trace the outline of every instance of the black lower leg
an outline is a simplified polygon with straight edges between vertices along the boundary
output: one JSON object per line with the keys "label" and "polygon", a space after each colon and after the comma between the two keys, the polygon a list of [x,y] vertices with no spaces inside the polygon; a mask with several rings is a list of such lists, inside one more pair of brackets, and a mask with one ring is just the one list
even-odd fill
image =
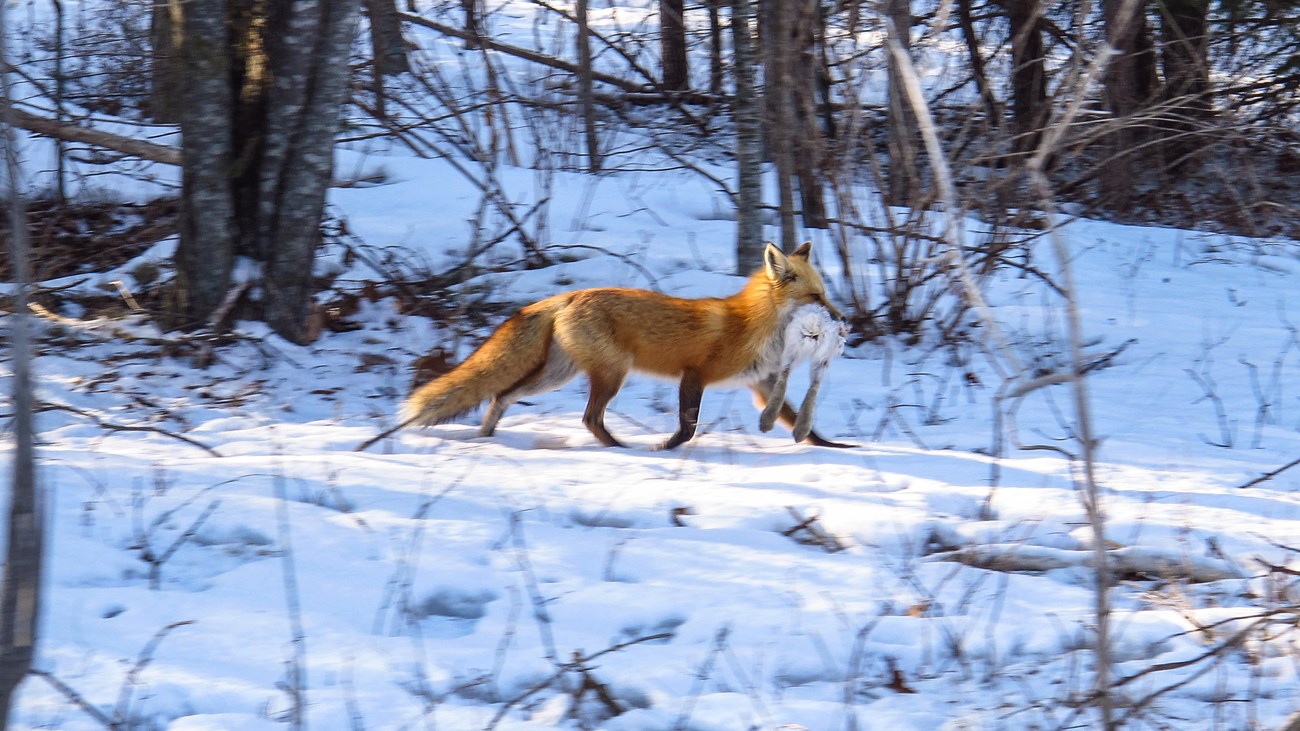
{"label": "black lower leg", "polygon": [[699,409],[702,398],[703,386],[698,376],[692,372],[687,372],[682,378],[679,389],[679,426],[677,431],[662,445],[661,449],[672,449],[689,440],[693,437],[696,431],[699,415]]}

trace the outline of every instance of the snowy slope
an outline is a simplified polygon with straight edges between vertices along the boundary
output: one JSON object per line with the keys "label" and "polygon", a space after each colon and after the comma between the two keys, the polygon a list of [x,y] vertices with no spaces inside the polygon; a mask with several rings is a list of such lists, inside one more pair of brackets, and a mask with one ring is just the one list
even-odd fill
{"label": "snowy slope", "polygon": [[[352,449],[392,424],[419,356],[441,346],[464,358],[473,343],[426,319],[400,315],[393,300],[362,301],[355,329],[299,348],[245,323],[205,370],[145,320],[70,331],[43,323],[39,376],[41,477],[49,493],[50,563],[39,666],[83,702],[127,726],[185,731],[277,728],[300,700],[310,728],[601,729],[628,731],[1057,729],[1096,727],[1095,712],[1082,707],[1093,678],[1091,536],[1066,452],[1077,452],[1072,392],[1062,384],[998,402],[999,380],[986,353],[882,342],[864,344],[832,364],[815,421],[821,434],[860,445],[836,451],[793,444],[783,427],[762,435],[747,391],[706,391],[698,437],[673,453],[649,450],[676,427],[676,385],[634,377],[612,405],[607,423],[632,449],[603,450],[582,426],[583,382],[512,407],[491,439],[474,437],[477,420],[399,434],[360,454]],[[1118,713],[1133,728],[1220,729],[1275,728],[1297,707],[1296,578],[1300,540],[1300,467],[1245,489],[1239,486],[1300,456],[1300,342],[1295,325],[1296,240],[1255,240],[1079,220],[1065,226],[1090,355],[1120,353],[1088,377],[1112,559],[1121,566],[1162,569],[1154,576],[1125,571],[1112,591],[1116,672],[1125,682]],[[689,297],[735,292],[730,205],[703,177],[682,171],[581,175],[500,168],[500,184],[522,208],[548,195],[548,235],[577,260],[525,272],[483,275],[460,289],[465,302],[516,305],[577,286],[645,286]],[[384,180],[379,185],[331,190],[331,208],[369,248],[440,270],[463,261],[481,194],[444,160],[413,160],[397,145],[373,141],[339,153],[339,178]],[[1044,375],[1066,367],[1063,301],[1040,278],[1004,270],[986,291],[1003,338],[988,346]],[[15,728],[102,729],[55,685],[35,677],[23,687]],[[339,289],[360,291],[379,274],[331,249]],[[115,279],[134,287],[134,263],[115,271],[46,284],[98,291]],[[497,13],[495,33],[524,38],[537,32],[526,14]],[[816,239],[816,259],[834,291],[839,271],[830,242]],[[1060,267],[1045,240],[1032,251],[1032,265],[1056,279]],[[597,20],[626,28],[650,17],[626,13]],[[119,194],[143,195],[134,183],[99,177]],[[49,167],[38,143],[24,157],[33,168]],[[141,258],[165,262],[173,242],[164,242]],[[478,263],[520,256],[508,243]],[[807,384],[802,367],[790,381],[793,400]],[[6,351],[0,389],[11,384]],[[167,556],[153,574],[148,556]]]}
{"label": "snowy slope", "polygon": [[[747,392],[707,391],[699,436],[675,453],[648,450],[675,426],[675,385],[636,378],[611,406],[610,429],[635,447],[603,450],[581,425],[582,381],[511,409],[493,439],[474,438],[474,421],[402,433],[361,454],[351,449],[392,422],[414,358],[448,338],[425,320],[397,316],[388,300],[363,304],[359,330],[292,347],[249,324],[206,371],[144,342],[95,342],[45,326],[48,348],[36,364],[42,400],[76,408],[115,425],[152,426],[203,443],[220,457],[160,432],[112,431],[60,409],[40,415],[42,476],[51,493],[49,598],[39,665],[100,709],[146,727],[181,729],[273,728],[292,703],[282,686],[301,652],[308,721],[316,728],[705,729],[771,728],[1030,729],[1091,722],[1070,709],[1090,688],[1091,573],[1081,564],[1091,537],[1064,457],[1008,448],[1006,459],[992,459],[994,377],[981,355],[957,365],[945,352],[869,343],[833,364],[816,419],[823,434],[860,443],[849,451],[796,446],[782,428],[761,436]],[[1261,613],[1296,598],[1255,559],[1294,565],[1295,555],[1271,544],[1300,545],[1299,470],[1242,490],[1236,486],[1300,453],[1297,347],[1288,312],[1294,242],[1232,241],[1193,233],[1076,221],[1066,228],[1094,352],[1135,341],[1091,378],[1110,540],[1132,557],[1164,556],[1174,574],[1215,578],[1198,584],[1126,577],[1113,591],[1120,676],[1201,655]],[[557,268],[491,278],[501,300],[520,301],[588,283],[653,286],[689,295],[726,294],[739,286],[728,265],[729,223],[704,216],[711,193],[686,176],[610,176],[589,194],[576,176],[554,208],[557,221],[582,204],[603,230],[581,225],[556,237],[634,255],[655,282],[615,258],[598,255]],[[1135,713],[1182,728],[1245,728],[1252,718],[1274,725],[1294,707],[1293,633],[1258,634],[1202,663],[1146,675],[1122,689],[1131,699],[1189,680]],[[423,247],[435,258],[459,235],[424,181],[442,179],[438,161],[390,161],[402,183],[334,192],[333,202],[368,243]],[[1047,363],[1061,356],[1060,301],[1035,279],[1005,276],[989,288],[992,307],[1022,361]],[[1020,441],[1072,449],[1069,388],[1058,385],[1029,395],[1015,411]],[[33,678],[21,695],[20,728],[97,728],[48,683]],[[950,561],[958,548],[973,562],[986,550],[1043,561],[1050,571],[1004,573]],[[846,547],[835,553],[781,534],[799,522],[792,510]],[[159,555],[188,531],[152,590],[143,543]],[[1216,407],[1186,370],[1212,380],[1233,446],[1223,449]],[[125,680],[154,633],[179,621],[155,647],[147,665]],[[1247,363],[1253,364],[1269,417],[1256,428],[1260,405]],[[292,602],[300,609],[303,642],[295,646]],[[807,380],[800,368],[790,387],[796,399]]]}

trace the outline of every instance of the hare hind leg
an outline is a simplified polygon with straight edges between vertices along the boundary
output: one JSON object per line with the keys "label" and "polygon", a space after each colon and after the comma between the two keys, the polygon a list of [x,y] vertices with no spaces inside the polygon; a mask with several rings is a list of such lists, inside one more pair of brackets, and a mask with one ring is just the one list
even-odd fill
{"label": "hare hind leg", "polygon": [[822,380],[829,367],[829,360],[813,363],[811,382],[799,409],[792,431],[796,442],[801,442],[808,437],[812,429],[812,420],[815,408],[815,404]]}
{"label": "hare hind leg", "polygon": [[760,416],[759,425],[760,431],[767,432],[773,428],[779,416],[785,401],[787,386],[791,368],[787,367],[764,380],[765,392],[759,393],[767,400]]}

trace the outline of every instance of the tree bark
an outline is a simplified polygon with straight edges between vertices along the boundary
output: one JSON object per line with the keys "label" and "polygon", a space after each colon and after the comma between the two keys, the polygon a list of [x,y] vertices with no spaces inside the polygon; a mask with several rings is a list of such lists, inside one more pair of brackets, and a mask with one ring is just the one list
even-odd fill
{"label": "tree bark", "polygon": [[368,18],[372,50],[372,90],[374,94],[375,115],[381,119],[387,119],[387,110],[384,78],[410,71],[410,64],[401,30],[400,16],[394,0],[365,0],[364,4]]}
{"label": "tree bark", "polygon": [[396,6],[396,0],[365,0],[365,7],[369,21],[372,46],[377,77],[399,74],[410,71],[410,65],[406,42],[402,34],[400,14]]}
{"label": "tree bark", "polygon": [[689,91],[689,72],[687,56],[686,31],[684,19],[684,0],[659,0],[660,31],[664,89],[668,91]]}
{"label": "tree bark", "polygon": [[358,0],[322,0],[312,5],[304,3],[279,17],[271,16],[267,58],[275,71],[269,93],[258,189],[257,225],[259,249],[265,252],[266,308],[263,319],[279,334],[294,342],[304,342],[313,282],[312,272],[316,250],[320,244],[325,195],[333,171],[333,142],[338,129],[342,102],[347,91],[348,55],[358,13]]}
{"label": "tree bark", "polygon": [[[465,29],[462,36],[467,49],[481,48],[483,39],[480,30],[481,0],[461,0],[465,19]],[[413,2],[407,11],[412,14],[416,12]]]}
{"label": "tree bark", "polygon": [[736,274],[748,274],[761,260],[763,250],[762,201],[762,104],[756,90],[755,52],[751,32],[753,13],[752,0],[731,0],[731,22],[733,37],[735,90],[733,112],[736,128],[737,187],[737,221]]}
{"label": "tree bark", "polygon": [[792,251],[798,242],[794,217],[795,135],[796,116],[793,83],[792,32],[795,26],[798,9],[794,0],[764,0],[764,24],[762,33],[764,78],[764,100],[767,113],[766,136],[768,148],[775,167],[777,181],[780,228],[780,245],[787,252]]}
{"label": "tree bark", "polygon": [[816,96],[822,85],[821,72],[816,47],[821,19],[819,0],[802,0],[796,4],[794,26],[789,50],[792,81],[789,91],[795,115],[795,123],[791,132],[794,152],[795,174],[799,186],[801,219],[804,227],[822,229],[828,228],[822,181],[824,170],[824,136],[818,122]]}
{"label": "tree bark", "polygon": [[[0,101],[3,111],[2,146],[9,198],[8,210],[12,269],[17,286],[14,295],[14,312],[9,318],[13,381],[13,468],[8,500],[8,522],[3,581],[0,585],[0,729],[9,728],[10,712],[16,690],[30,670],[38,639],[44,548],[43,519],[36,475],[33,389],[30,368],[31,354],[27,297],[30,281],[24,209],[16,145],[11,124],[11,92],[7,72],[0,75]],[[7,65],[5,9],[0,6],[0,66]]]}
{"label": "tree bark", "polygon": [[986,126],[991,129],[997,129],[1001,123],[1001,115],[997,99],[989,82],[984,59],[980,47],[980,41],[975,29],[972,8],[972,0],[957,0],[957,16],[970,62],[972,74],[984,106],[986,117]]}
{"label": "tree bark", "polygon": [[180,73],[180,64],[173,62],[182,42],[181,0],[155,0],[152,5],[150,33],[151,53],[150,79],[151,83],[148,110],[149,116],[153,121],[161,123],[174,123],[179,121],[181,102],[185,80]]}
{"label": "tree bark", "polygon": [[1048,114],[1042,8],[1039,0],[1000,0],[1009,20],[1012,45],[1013,132],[1012,151],[1016,158],[1028,157],[1036,149]]}
{"label": "tree bark", "polygon": [[596,127],[589,26],[588,25],[588,0],[577,0],[575,12],[578,20],[577,44],[579,73],[579,94],[582,107],[585,134],[588,157],[588,170],[593,173],[600,172],[601,162]]}
{"label": "tree bark", "polygon": [[224,2],[188,3],[183,16],[183,39],[180,50],[186,84],[180,117],[182,133],[181,161],[183,166],[175,296],[169,325],[185,327],[202,324],[221,302],[231,281],[237,237],[229,165],[232,155],[231,121],[234,111],[234,96],[230,85],[229,38]]}
{"label": "tree bark", "polygon": [[721,96],[723,92],[724,76],[724,66],[723,59],[724,51],[721,15],[722,0],[705,0],[707,7],[709,18],[710,57],[709,94],[715,97]]}
{"label": "tree bark", "polygon": [[1176,166],[1200,146],[1195,134],[1212,112],[1212,92],[1208,56],[1208,0],[1165,0],[1162,14],[1162,51],[1161,58],[1164,75],[1162,98],[1168,110],[1163,115],[1162,133],[1166,135],[1165,152],[1167,160]]}
{"label": "tree bark", "polygon": [[184,4],[183,56],[186,64],[186,100],[182,112],[183,161],[181,238],[177,256],[179,274],[173,311],[179,324],[196,325],[206,322],[230,287],[234,255],[247,256],[263,263],[263,318],[279,335],[298,343],[306,339],[315,252],[319,244],[325,192],[332,176],[333,146],[342,101],[347,89],[348,55],[359,11],[359,0],[325,0],[282,3],[259,0],[214,0]]}
{"label": "tree bark", "polygon": [[[916,202],[919,192],[917,122],[902,85],[902,77],[892,53],[888,56],[888,90],[887,113],[889,130],[888,141],[889,164],[888,185],[888,201],[890,205],[907,206]],[[887,8],[889,32],[896,35],[899,43],[904,50],[910,49],[912,17],[909,0],[888,0]]]}
{"label": "tree bark", "polygon": [[1143,125],[1134,123],[1133,116],[1151,105],[1156,93],[1156,73],[1153,44],[1141,2],[1136,0],[1101,0],[1108,42],[1118,52],[1107,68],[1104,78],[1106,103],[1117,125],[1109,141],[1112,159],[1101,178],[1102,196],[1113,204],[1125,204],[1133,196],[1137,168],[1142,155],[1140,149],[1147,138]]}

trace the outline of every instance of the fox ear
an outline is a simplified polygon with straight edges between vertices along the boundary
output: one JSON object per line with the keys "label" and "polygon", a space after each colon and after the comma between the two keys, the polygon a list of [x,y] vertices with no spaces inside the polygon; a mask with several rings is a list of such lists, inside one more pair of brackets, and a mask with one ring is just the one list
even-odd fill
{"label": "fox ear", "polygon": [[764,254],[764,265],[768,278],[773,281],[778,281],[783,279],[788,268],[788,259],[784,253],[772,243],[766,243]]}
{"label": "fox ear", "polygon": [[811,249],[811,241],[806,241],[789,256],[796,258],[801,258],[807,261],[810,259]]}

